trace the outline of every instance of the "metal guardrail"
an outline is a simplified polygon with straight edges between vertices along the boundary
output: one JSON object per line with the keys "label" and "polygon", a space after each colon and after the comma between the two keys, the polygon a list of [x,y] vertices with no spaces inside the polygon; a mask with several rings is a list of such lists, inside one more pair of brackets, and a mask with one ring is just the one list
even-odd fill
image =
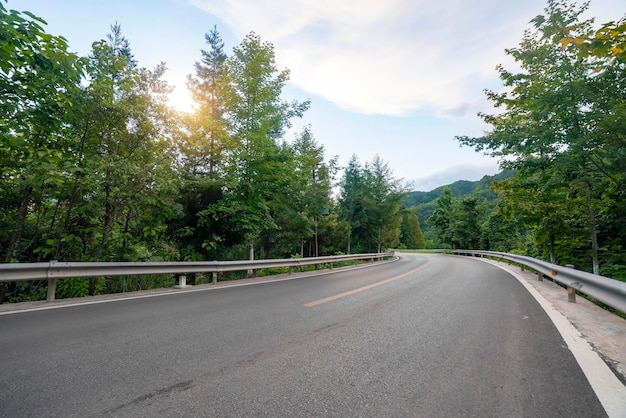
{"label": "metal guardrail", "polygon": [[192,273],[212,273],[212,282],[216,284],[218,273],[222,272],[252,270],[281,267],[289,267],[290,274],[293,267],[317,264],[329,264],[331,269],[334,263],[369,259],[373,260],[394,256],[394,252],[374,253],[290,259],[258,260],[195,262],[64,262],[54,261],[38,263],[0,264],[0,282],[7,282],[27,280],[48,280],[47,301],[55,301],[56,283],[58,279],[136,275],[161,274],[179,274],[179,287],[185,287],[185,274]]}
{"label": "metal guardrail", "polygon": [[567,287],[569,301],[575,302],[576,290],[626,314],[626,282],[621,281],[602,276],[596,275],[569,267],[565,267],[542,261],[531,257],[499,252],[464,250],[418,250],[415,252],[424,252],[490,257],[506,260],[520,264],[522,271],[526,266],[538,272],[538,280],[543,280],[544,275],[549,277],[556,282],[560,283]]}

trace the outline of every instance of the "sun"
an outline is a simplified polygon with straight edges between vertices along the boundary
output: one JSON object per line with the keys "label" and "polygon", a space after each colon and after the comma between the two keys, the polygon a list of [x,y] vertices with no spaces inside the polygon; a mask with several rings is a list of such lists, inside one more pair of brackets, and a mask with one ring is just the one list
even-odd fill
{"label": "sun", "polygon": [[187,113],[191,113],[194,109],[194,103],[189,93],[185,87],[175,86],[174,90],[168,96],[168,105],[178,111]]}

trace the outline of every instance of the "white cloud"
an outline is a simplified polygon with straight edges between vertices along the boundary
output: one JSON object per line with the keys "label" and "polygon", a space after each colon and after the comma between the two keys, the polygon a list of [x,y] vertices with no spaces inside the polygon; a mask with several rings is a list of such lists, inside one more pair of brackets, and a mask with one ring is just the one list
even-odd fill
{"label": "white cloud", "polygon": [[[484,87],[497,81],[495,65],[507,61],[503,48],[517,46],[530,19],[543,12],[545,0],[506,1],[488,0],[473,2],[458,0],[239,0],[191,0],[193,4],[221,18],[236,35],[242,37],[251,30],[275,45],[278,64],[291,70],[291,81],[304,91],[321,96],[346,110],[367,114],[404,115],[415,109],[428,109],[440,116],[474,115]],[[621,0],[596,0],[609,6]]]}
{"label": "white cloud", "polygon": [[[527,4],[540,3],[536,0],[498,10],[499,0],[484,1],[479,3],[450,0],[437,1],[391,0],[384,1],[346,0],[338,2],[334,0],[193,0],[195,5],[221,18],[240,37],[253,30],[275,45],[279,66],[291,68],[291,81],[305,91],[322,96],[344,109],[360,113],[402,115],[419,108],[433,108],[442,113],[465,107],[482,95],[482,87],[472,89],[469,79],[482,81],[487,77],[496,77],[494,70],[507,39],[518,40],[529,15],[516,17],[516,11],[534,8]],[[511,28],[510,18],[517,20]]]}

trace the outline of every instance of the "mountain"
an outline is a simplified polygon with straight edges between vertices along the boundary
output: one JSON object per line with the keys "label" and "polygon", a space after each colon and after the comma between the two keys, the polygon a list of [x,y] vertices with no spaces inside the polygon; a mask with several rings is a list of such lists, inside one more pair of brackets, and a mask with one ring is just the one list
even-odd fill
{"label": "mountain", "polygon": [[455,198],[462,198],[469,195],[481,197],[494,206],[498,195],[489,187],[493,181],[498,181],[510,178],[516,175],[514,171],[506,170],[492,176],[484,176],[481,180],[473,181],[460,180],[446,186],[442,186],[428,192],[416,191],[404,193],[403,199],[405,206],[416,210],[422,230],[425,232],[430,228],[426,221],[432,214],[436,208],[436,199],[442,194],[445,187],[449,187],[452,193]]}

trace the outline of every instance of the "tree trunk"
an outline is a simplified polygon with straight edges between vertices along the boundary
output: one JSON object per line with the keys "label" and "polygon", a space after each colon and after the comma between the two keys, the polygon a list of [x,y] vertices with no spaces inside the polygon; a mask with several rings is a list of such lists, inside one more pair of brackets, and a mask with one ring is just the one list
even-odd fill
{"label": "tree trunk", "polygon": [[553,231],[552,230],[549,234],[549,253],[550,261],[552,264],[556,264],[555,247],[555,235]]}
{"label": "tree trunk", "polygon": [[600,275],[599,253],[599,249],[596,223],[595,212],[592,205],[591,192],[591,185],[587,180],[586,185],[586,200],[588,215],[589,227],[592,249],[592,254],[593,274]]}
{"label": "tree trunk", "polygon": [[[81,175],[79,170],[74,174],[72,188],[68,202],[66,206],[65,216],[63,226],[63,233],[68,233],[70,230],[72,215],[75,205],[79,198],[78,195],[78,191]],[[76,166],[81,167],[84,159],[84,150],[86,139],[86,131],[81,138],[78,161]],[[62,246],[61,240],[59,238],[54,258],[55,260],[59,260],[61,256]]]}
{"label": "tree trunk", "polygon": [[[254,261],[254,241],[252,240],[250,240],[249,247],[249,259],[250,261]],[[253,269],[248,269],[247,271],[247,275],[250,276],[252,276],[254,272],[253,273]]]}
{"label": "tree trunk", "polygon": [[[97,262],[107,245],[109,237],[112,231],[114,226],[116,209],[115,205],[110,202],[110,196],[109,187],[107,184],[106,188],[105,213],[103,225],[102,238],[101,242],[93,253],[92,258],[92,262]],[[89,295],[94,295],[97,278],[94,277],[89,279]]]}
{"label": "tree trunk", "polygon": [[33,189],[29,184],[24,192],[23,198],[17,213],[15,227],[10,241],[5,254],[5,263],[9,263],[11,260],[18,243],[22,237],[23,229],[29,205],[30,205]]}
{"label": "tree trunk", "polygon": [[127,237],[130,231],[130,221],[132,217],[132,209],[129,209],[125,217],[125,221],[123,233],[122,248],[126,250],[127,244]]}
{"label": "tree trunk", "polygon": [[102,253],[106,247],[108,243],[109,236],[113,229],[115,217],[114,214],[115,210],[114,206],[108,203],[106,205],[102,236],[101,242],[93,253],[92,257],[92,261],[95,262],[99,259]]}
{"label": "tree trunk", "polygon": [[315,244],[315,257],[317,257],[319,256],[318,245],[318,234],[317,219],[315,219],[315,228],[314,232]]}
{"label": "tree trunk", "polygon": [[[25,191],[22,201],[17,213],[16,222],[13,233],[5,254],[4,260],[5,264],[10,262],[17,245],[21,238],[26,217],[28,207],[30,204],[33,190],[31,186],[28,186]],[[4,302],[6,296],[8,285],[4,282],[0,282],[0,303]]]}

